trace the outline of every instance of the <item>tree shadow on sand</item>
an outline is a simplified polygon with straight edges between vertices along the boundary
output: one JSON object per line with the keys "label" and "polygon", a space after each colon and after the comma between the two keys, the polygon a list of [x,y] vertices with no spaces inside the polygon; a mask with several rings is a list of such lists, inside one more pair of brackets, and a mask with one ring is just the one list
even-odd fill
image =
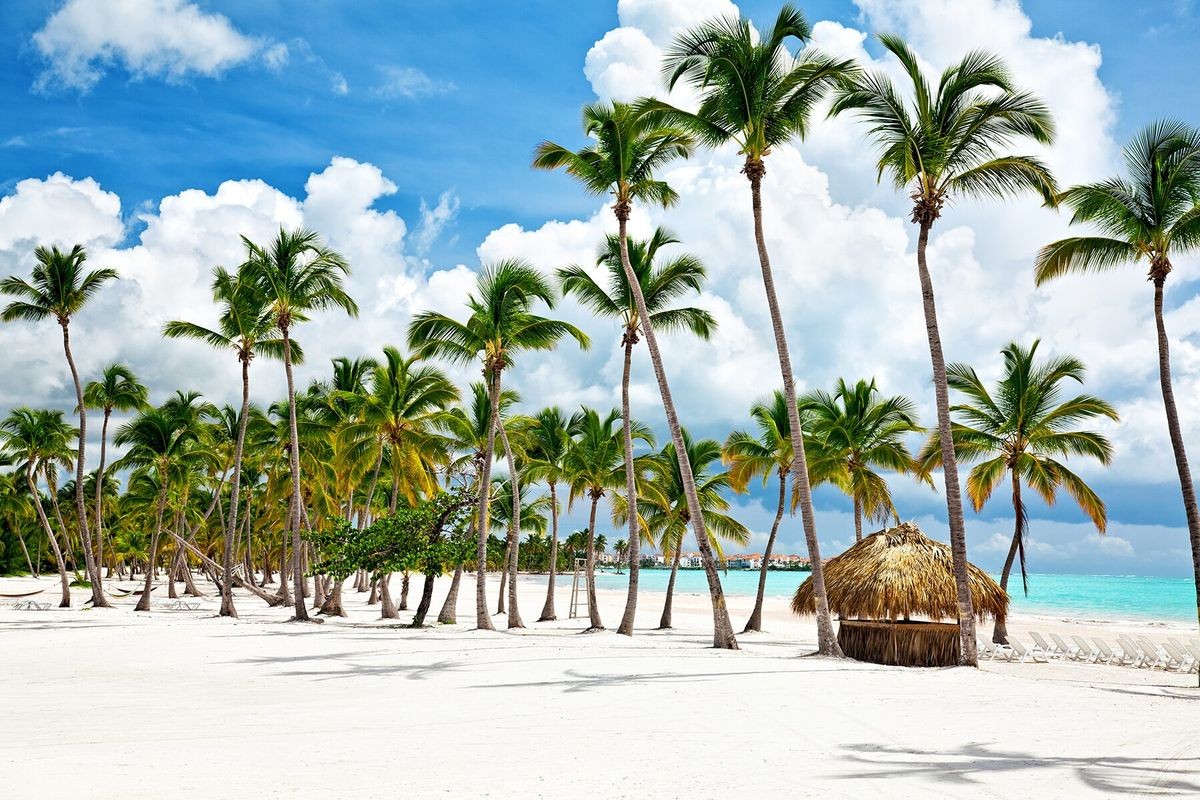
{"label": "tree shadow on sand", "polygon": [[[1071,757],[1061,756],[1043,757],[1015,750],[1006,750],[989,743],[971,743],[958,748],[939,750],[870,744],[847,745],[843,748],[850,751],[842,760],[861,767],[833,777],[849,779],[931,778],[935,781],[948,784],[973,785],[982,783],[981,778],[1007,772],[1070,772],[1090,789],[1108,795],[1135,793],[1149,796],[1194,795],[1200,792],[1200,757],[1142,757],[1120,756]],[[1186,747],[1178,752],[1193,752]]]}

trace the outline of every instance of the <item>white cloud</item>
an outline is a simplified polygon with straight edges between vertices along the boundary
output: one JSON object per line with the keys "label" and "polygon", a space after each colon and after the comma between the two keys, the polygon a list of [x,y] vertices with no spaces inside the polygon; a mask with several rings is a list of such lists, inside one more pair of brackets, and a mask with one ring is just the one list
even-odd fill
{"label": "white cloud", "polygon": [[452,82],[435,80],[419,69],[413,67],[389,66],[380,66],[381,81],[372,91],[375,96],[385,99],[406,99],[411,100],[429,96],[444,94],[453,91],[457,88]]}
{"label": "white cloud", "polygon": [[[206,12],[194,3],[183,0],[68,0],[33,36],[34,47],[48,64],[34,86],[43,90],[59,85],[84,92],[91,88],[111,66],[121,66],[135,78],[158,77],[178,82],[192,74],[214,77],[256,55],[266,45],[262,40],[242,34],[224,15]],[[267,64],[280,66],[287,56],[275,46],[266,51]]]}
{"label": "white cloud", "polygon": [[420,204],[420,224],[414,236],[415,251],[419,254],[425,254],[442,232],[453,220],[457,214],[460,206],[460,201],[456,193],[452,190],[448,190],[440,196],[437,204],[431,208],[423,198]]}

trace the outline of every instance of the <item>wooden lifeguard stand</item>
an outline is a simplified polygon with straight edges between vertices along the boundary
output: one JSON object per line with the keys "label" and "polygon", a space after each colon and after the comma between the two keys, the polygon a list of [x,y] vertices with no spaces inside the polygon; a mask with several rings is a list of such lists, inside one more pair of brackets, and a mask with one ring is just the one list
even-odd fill
{"label": "wooden lifeguard stand", "polygon": [[[574,618],[588,615],[588,602],[586,576],[586,558],[575,557],[574,562],[574,569],[571,594],[569,618]],[[579,608],[583,608],[580,614]]]}

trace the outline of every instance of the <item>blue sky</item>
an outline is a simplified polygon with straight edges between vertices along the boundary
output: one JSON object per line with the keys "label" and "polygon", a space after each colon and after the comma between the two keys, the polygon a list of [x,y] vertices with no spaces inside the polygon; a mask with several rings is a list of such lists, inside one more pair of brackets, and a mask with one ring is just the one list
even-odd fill
{"label": "blue sky", "polygon": [[[373,226],[396,225],[406,242],[376,268],[370,241],[355,266],[371,274],[382,297],[390,273],[405,272],[430,297],[439,277],[461,287],[460,263],[470,269],[508,245],[536,260],[539,252],[587,253],[574,234],[548,220],[600,227],[599,202],[582,194],[564,177],[529,170],[530,150],[542,138],[579,143],[578,108],[601,90],[584,68],[590,51],[617,27],[652,26],[686,3],[613,2],[318,3],[144,0],[148,4],[224,16],[228,36],[252,50],[215,70],[171,73],[150,55],[139,65],[64,37],[53,52],[38,38],[70,3],[55,1],[4,3],[0,13],[0,196],[15,195],[19,182],[61,172],[75,181],[91,178],[120,201],[119,229],[96,235],[118,261],[155,252],[146,230],[168,229],[164,200],[194,189],[211,196],[223,182],[259,179],[285,197],[303,200],[309,180],[339,157],[375,168],[396,191],[372,191],[356,213]],[[1065,127],[1106,155],[1146,122],[1164,114],[1186,114],[1195,124],[1200,92],[1193,66],[1200,14],[1188,0],[1137,3],[970,0],[968,4],[1034,54],[1048,52],[1080,87],[1061,87]],[[1094,474],[1118,526],[1114,540],[1128,540],[1140,556],[1114,569],[1182,575],[1177,538],[1184,518],[1164,455],[1165,427],[1156,415],[1152,352],[1117,353],[1117,345],[1080,343],[1054,309],[1071,307],[1070,297],[1034,298],[1024,288],[1010,302],[1024,316],[985,336],[976,330],[951,358],[990,362],[1007,338],[1049,337],[1051,349],[1092,347],[1099,391],[1128,409],[1132,423],[1118,434],[1122,455],[1112,471]],[[904,201],[871,180],[869,154],[818,141],[799,150],[822,174],[795,201],[829,192],[822,204],[837,216],[889,217],[881,230],[903,231]],[[1037,210],[1019,209],[994,226],[985,214],[947,219],[946,251],[978,264],[983,286],[1012,269],[1027,270],[1026,253],[1043,243],[1033,235],[1011,254],[1002,231],[1026,229]],[[925,32],[936,25],[911,2],[804,2],[809,21],[835,21],[822,35],[896,25],[936,60],[957,31]],[[1050,510],[1035,503],[1035,518],[1074,527],[1046,534],[1052,569],[1103,571],[1105,554],[1071,549],[1087,526],[1066,501]],[[1200,384],[1200,363],[1192,345],[1195,269],[1181,268],[1169,304],[1177,313],[1181,394]],[[715,374],[680,377],[692,397],[692,428],[721,438],[740,418],[718,391],[706,406],[707,386],[729,381]],[[798,321],[792,335],[814,386],[861,366],[822,361],[819,329]],[[368,351],[400,338],[406,311],[386,305],[346,348]],[[597,355],[578,369],[590,373],[553,398],[565,405],[616,401],[594,378],[612,366]],[[732,276],[714,282],[712,302],[726,304],[732,321],[758,331],[761,320]],[[908,347],[894,373],[894,390],[927,399],[927,354]],[[118,353],[169,383],[160,342],[149,338]],[[24,378],[23,390],[7,392],[6,403],[65,400],[61,381]],[[936,529],[941,498],[904,489],[905,512]],[[995,501],[974,523],[971,541],[982,541],[1011,525],[1002,502]],[[432,209],[445,194],[456,205],[418,247],[422,203]],[[21,231],[6,236],[0,216],[0,266],[23,263]],[[823,488],[817,500],[831,527],[844,526],[845,499]],[[1149,304],[1135,299],[1117,319],[1144,335]],[[766,24],[779,6],[758,0],[738,3],[743,13]],[[769,175],[801,184],[813,177],[797,160]],[[96,71],[84,80],[63,70],[65,53]],[[1100,49],[1099,66],[1082,64],[1072,42]],[[985,36],[964,30],[961,48],[991,44]],[[332,227],[345,222],[344,238],[362,229],[325,211]],[[876,364],[864,344],[840,348]],[[530,378],[526,397],[545,395],[545,384]],[[724,242],[713,242],[706,259],[725,259]],[[682,207],[673,225],[706,212]],[[193,240],[189,253],[223,252]],[[141,276],[141,297],[151,297],[151,277]],[[1095,296],[1098,304],[1121,295],[1116,288]],[[1,339],[13,353],[26,339]],[[996,553],[984,546],[978,558],[994,562]],[[1078,111],[1075,96],[1098,100]],[[28,369],[58,370],[51,360]]]}

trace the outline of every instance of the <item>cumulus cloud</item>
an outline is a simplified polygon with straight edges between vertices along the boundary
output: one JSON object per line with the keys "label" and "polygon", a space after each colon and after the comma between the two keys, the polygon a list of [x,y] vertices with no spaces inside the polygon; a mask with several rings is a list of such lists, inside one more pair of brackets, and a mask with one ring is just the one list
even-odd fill
{"label": "cumulus cloud", "polygon": [[158,77],[177,82],[193,74],[214,77],[239,64],[244,63],[265,49],[264,57],[269,66],[280,67],[286,62],[286,46],[272,45],[237,30],[226,16],[203,11],[196,3],[178,0],[68,0],[33,36],[34,47],[47,64],[34,86],[41,91],[58,86],[85,92],[97,83],[109,67],[120,66],[137,79]]}
{"label": "cumulus cloud", "polygon": [[414,236],[415,251],[420,254],[425,254],[447,226],[451,223],[457,214],[460,206],[460,201],[456,193],[451,190],[447,190],[440,196],[437,204],[431,208],[423,198],[420,204],[420,224]]}

